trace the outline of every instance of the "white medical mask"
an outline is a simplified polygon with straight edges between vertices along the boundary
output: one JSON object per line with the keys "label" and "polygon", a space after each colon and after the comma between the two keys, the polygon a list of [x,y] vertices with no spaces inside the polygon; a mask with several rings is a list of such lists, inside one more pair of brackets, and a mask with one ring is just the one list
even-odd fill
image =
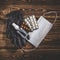
{"label": "white medical mask", "polygon": [[[54,22],[54,23],[49,22],[49,21],[42,16],[41,15],[37,22],[39,27],[38,29],[33,31],[34,32],[29,32],[30,38],[31,39],[27,41],[30,42],[33,46],[38,47],[39,45],[46,36],[52,27],[56,20],[56,18]],[[51,13],[57,13],[53,11],[51,12],[49,12],[46,14]],[[57,18],[57,15],[56,16]]]}

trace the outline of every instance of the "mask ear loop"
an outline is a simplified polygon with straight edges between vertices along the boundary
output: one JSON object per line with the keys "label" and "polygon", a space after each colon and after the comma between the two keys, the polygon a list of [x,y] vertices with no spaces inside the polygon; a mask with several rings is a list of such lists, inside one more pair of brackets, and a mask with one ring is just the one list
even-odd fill
{"label": "mask ear loop", "polygon": [[56,15],[55,19],[53,23],[53,25],[54,25],[57,19],[57,12],[55,11],[49,11],[51,12],[47,12],[43,14],[43,16],[44,18],[46,14],[55,13]]}
{"label": "mask ear loop", "polygon": [[[37,49],[36,47],[32,49],[27,50],[29,49],[25,49],[23,48],[20,50],[24,53],[29,52],[31,52]],[[57,19],[57,12],[55,11],[51,11],[46,13],[45,14],[44,12],[43,17],[47,14],[54,13],[56,14],[56,17],[53,23],[53,25],[54,25]]]}

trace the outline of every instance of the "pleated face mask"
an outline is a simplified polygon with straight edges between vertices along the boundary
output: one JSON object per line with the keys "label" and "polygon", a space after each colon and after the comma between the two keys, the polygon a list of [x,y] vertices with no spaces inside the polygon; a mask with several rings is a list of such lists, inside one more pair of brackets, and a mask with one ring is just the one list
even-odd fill
{"label": "pleated face mask", "polygon": [[[37,23],[39,27],[38,29],[33,31],[34,32],[29,32],[30,40],[27,41],[33,45],[33,46],[38,47],[39,45],[46,36],[52,27],[53,25],[54,24],[50,22],[42,16],[40,16],[40,17],[37,22]],[[55,23],[56,19],[55,19],[54,23]],[[50,13],[51,13],[51,12],[50,11]]]}

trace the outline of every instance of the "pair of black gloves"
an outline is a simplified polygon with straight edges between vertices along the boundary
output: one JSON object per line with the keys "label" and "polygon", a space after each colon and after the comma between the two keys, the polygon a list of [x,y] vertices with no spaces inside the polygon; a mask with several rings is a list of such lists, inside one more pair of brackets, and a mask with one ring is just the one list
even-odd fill
{"label": "pair of black gloves", "polygon": [[20,31],[15,29],[14,26],[11,25],[14,23],[20,27],[23,21],[23,13],[22,12],[24,11],[20,10],[15,10],[17,11],[13,11],[6,15],[8,17],[7,21],[7,25],[6,32],[7,36],[15,46],[17,48],[21,48],[26,45],[26,39],[24,39],[20,34],[19,36],[19,32],[18,34],[17,31],[20,32],[25,36],[23,32],[20,30]]}

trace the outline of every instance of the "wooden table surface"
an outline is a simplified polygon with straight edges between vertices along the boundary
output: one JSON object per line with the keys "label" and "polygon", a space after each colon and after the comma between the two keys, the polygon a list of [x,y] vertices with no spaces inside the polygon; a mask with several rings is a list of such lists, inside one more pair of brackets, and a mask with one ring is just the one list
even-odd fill
{"label": "wooden table surface", "polygon": [[[3,6],[3,4],[0,11],[0,60],[34,60],[32,59],[39,60],[50,60],[48,59],[53,60],[57,59],[58,60],[58,59],[60,55],[60,9],[59,5],[53,6],[48,5],[50,6],[47,5],[5,5],[5,6],[6,7],[2,8]],[[16,9],[22,9],[24,12],[24,17],[28,17],[26,16],[34,14],[36,15],[36,18],[38,18],[42,15],[44,15],[42,14],[48,11],[56,11],[58,15],[57,17],[57,21],[56,22],[51,30],[45,38],[41,43],[39,47],[34,51],[30,52],[26,52],[24,53],[19,49],[16,50],[14,46],[9,39],[6,38],[6,32],[5,34],[6,30],[6,19],[4,19],[4,16],[8,13],[14,10],[18,10]],[[49,19],[49,21],[53,22],[53,21],[55,17],[55,15],[51,15],[53,16],[44,16]],[[30,46],[28,42],[25,48],[26,49],[31,49],[31,44]]]}

